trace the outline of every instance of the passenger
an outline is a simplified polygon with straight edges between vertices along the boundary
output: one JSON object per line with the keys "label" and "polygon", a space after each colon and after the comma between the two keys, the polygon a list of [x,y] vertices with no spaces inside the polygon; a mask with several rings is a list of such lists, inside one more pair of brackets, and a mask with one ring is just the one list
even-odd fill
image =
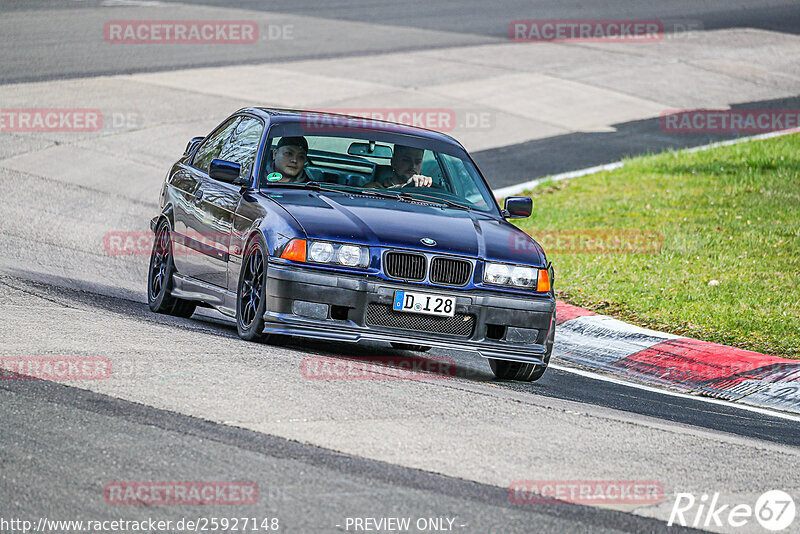
{"label": "passenger", "polygon": [[[272,164],[267,176],[267,182],[296,182],[303,183],[311,181],[311,177],[307,173],[304,167],[307,161],[308,143],[304,137],[300,136],[294,137],[282,137],[273,151]],[[276,174],[280,174],[279,180]]]}
{"label": "passenger", "polygon": [[401,145],[395,145],[393,155],[391,160],[392,174],[381,180],[368,183],[364,187],[385,188],[402,187],[406,185],[420,187],[430,187],[433,183],[433,178],[420,174],[423,159],[424,151],[425,150]]}

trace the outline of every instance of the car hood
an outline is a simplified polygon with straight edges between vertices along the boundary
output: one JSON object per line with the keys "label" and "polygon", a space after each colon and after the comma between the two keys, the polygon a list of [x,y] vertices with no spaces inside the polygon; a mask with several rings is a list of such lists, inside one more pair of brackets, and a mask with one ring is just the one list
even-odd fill
{"label": "car hood", "polygon": [[[310,239],[344,241],[386,247],[446,253],[491,260],[544,266],[546,260],[541,247],[524,232],[507,222],[479,212],[425,204],[370,197],[363,195],[301,190],[283,190],[278,193],[268,193],[269,197],[283,206],[300,224]],[[422,242],[423,237],[436,241],[435,246],[426,246]]]}

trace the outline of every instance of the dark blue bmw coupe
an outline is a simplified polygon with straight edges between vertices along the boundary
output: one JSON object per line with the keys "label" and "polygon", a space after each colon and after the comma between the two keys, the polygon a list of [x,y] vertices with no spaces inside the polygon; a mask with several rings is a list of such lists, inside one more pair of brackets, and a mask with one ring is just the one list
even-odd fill
{"label": "dark blue bmw coupe", "polygon": [[343,342],[384,341],[399,349],[423,351],[433,347],[472,351],[488,358],[492,370],[498,378],[531,381],[543,376],[552,352],[555,328],[554,273],[540,245],[506,219],[528,217],[533,206],[529,197],[508,197],[502,210],[466,150],[453,138],[437,132],[397,124],[324,113],[246,107],[232,115],[207,136],[193,139],[167,176],[160,195],[161,212],[150,222],[155,235],[148,276],[148,300],[152,311],[187,317],[199,306],[212,307],[236,320],[241,338],[277,342],[289,335]]}

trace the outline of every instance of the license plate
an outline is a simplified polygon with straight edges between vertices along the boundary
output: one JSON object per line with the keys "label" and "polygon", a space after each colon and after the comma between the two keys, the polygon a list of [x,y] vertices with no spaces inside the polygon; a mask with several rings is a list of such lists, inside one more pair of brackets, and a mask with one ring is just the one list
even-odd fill
{"label": "license plate", "polygon": [[448,317],[453,317],[455,312],[455,297],[450,297],[421,293],[397,290],[399,291],[395,291],[393,309],[396,311],[416,313]]}

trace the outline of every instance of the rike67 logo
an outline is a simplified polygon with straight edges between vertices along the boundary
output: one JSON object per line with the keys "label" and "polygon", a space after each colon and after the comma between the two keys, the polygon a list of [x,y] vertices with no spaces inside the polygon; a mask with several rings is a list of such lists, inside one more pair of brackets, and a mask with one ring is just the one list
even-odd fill
{"label": "rike67 logo", "polygon": [[786,529],[793,523],[796,513],[796,506],[792,497],[786,492],[779,490],[771,490],[760,495],[753,506],[745,503],[729,504],[720,502],[719,492],[712,495],[703,494],[698,498],[690,493],[678,493],[668,521],[668,526],[678,525],[698,528],[719,527],[727,528],[732,527],[743,527],[751,524],[754,519],[765,529],[771,531],[781,531]]}

